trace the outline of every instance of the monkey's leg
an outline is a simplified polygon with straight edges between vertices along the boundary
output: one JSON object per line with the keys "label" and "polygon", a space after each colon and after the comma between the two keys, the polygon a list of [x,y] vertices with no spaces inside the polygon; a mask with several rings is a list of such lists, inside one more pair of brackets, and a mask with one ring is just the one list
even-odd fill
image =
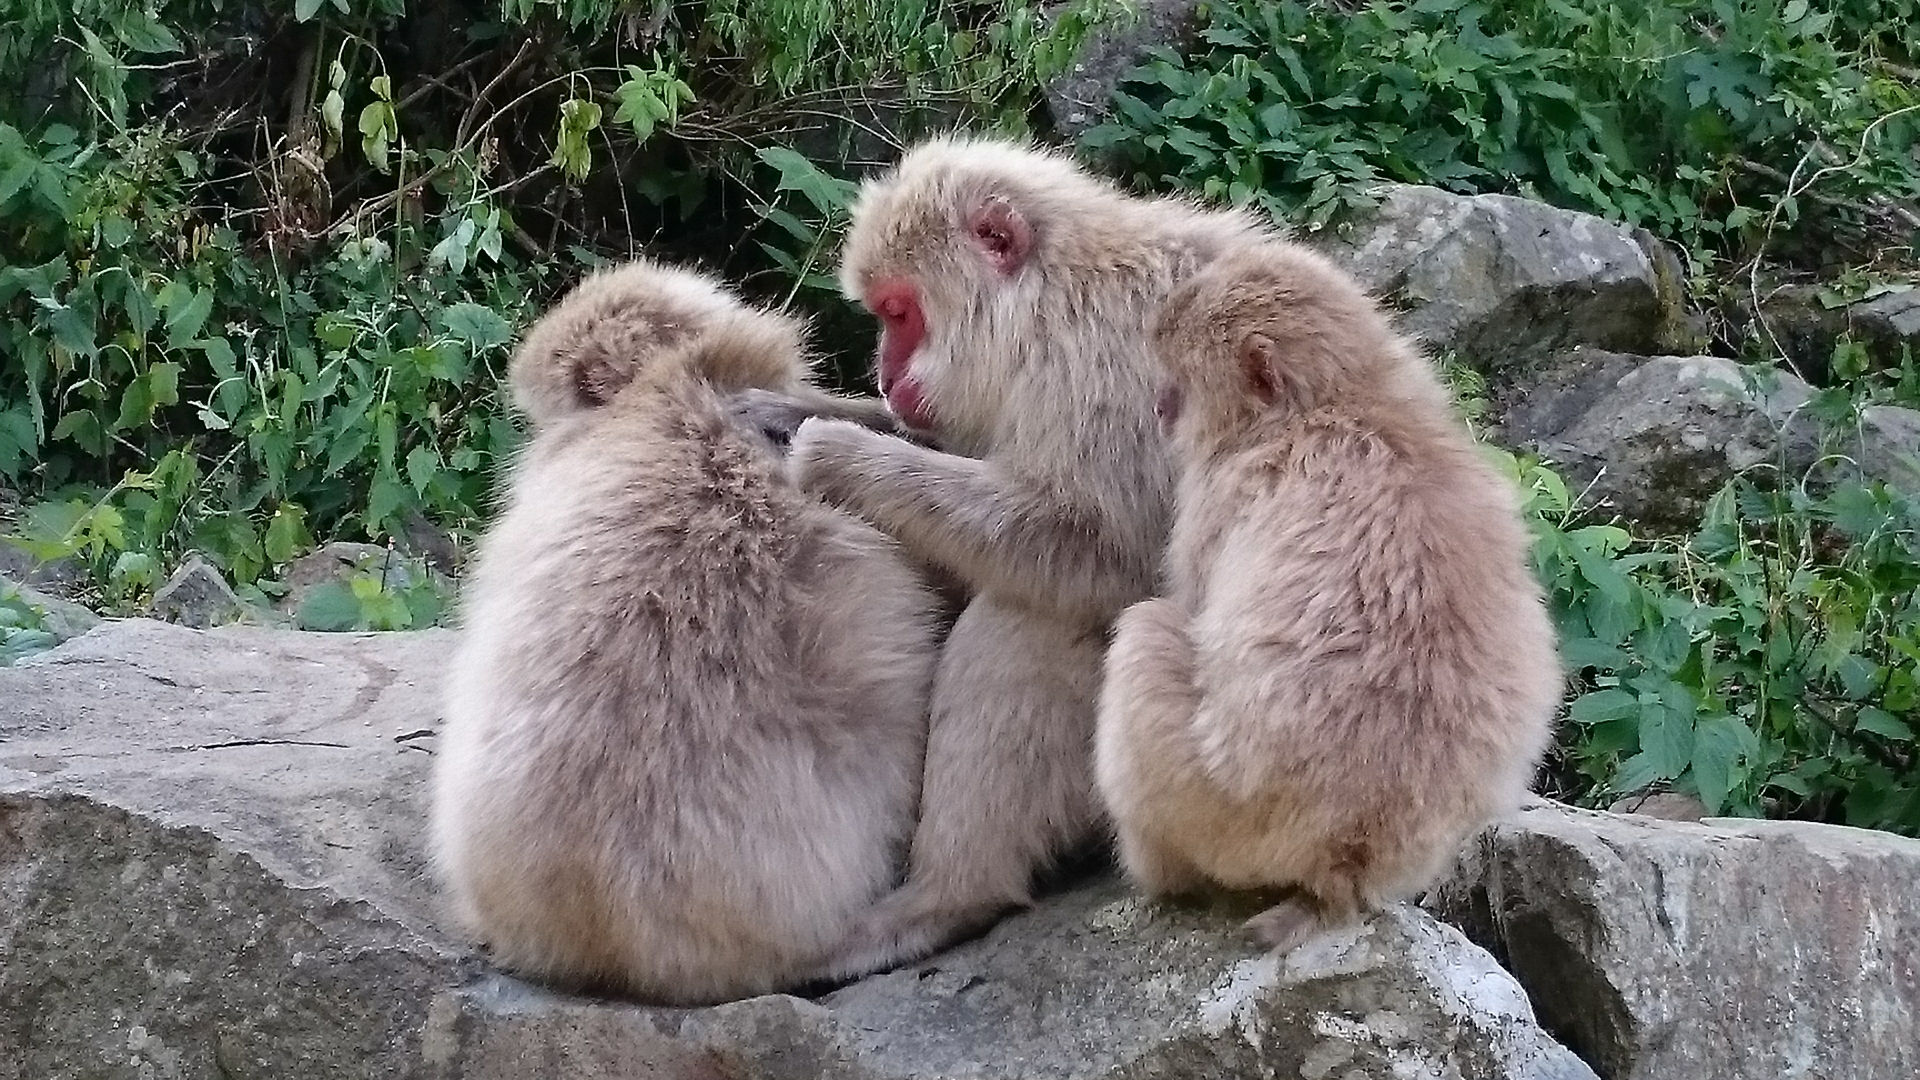
{"label": "monkey's leg", "polygon": [[1091,770],[1092,725],[1103,651],[1101,637],[981,598],[972,601],[951,632],[936,674],[921,821],[915,835],[909,881],[858,921],[818,974],[842,979],[912,961],[986,926],[1010,908],[1029,903],[1033,872],[1065,847],[1090,836],[1100,816]]}
{"label": "monkey's leg", "polygon": [[1201,771],[1193,749],[1192,720],[1200,698],[1193,684],[1194,661],[1186,611],[1170,600],[1154,599],[1133,605],[1118,619],[1106,661],[1096,739],[1096,765],[1099,788],[1115,821],[1122,864],[1131,878],[1150,894],[1169,895],[1193,890],[1205,883],[1205,876],[1174,838],[1181,833],[1176,810],[1190,803]]}

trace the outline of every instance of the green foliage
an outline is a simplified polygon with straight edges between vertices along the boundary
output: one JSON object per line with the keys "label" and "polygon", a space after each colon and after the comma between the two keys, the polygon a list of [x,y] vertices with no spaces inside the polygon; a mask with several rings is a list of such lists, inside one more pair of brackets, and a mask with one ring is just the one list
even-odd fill
{"label": "green foliage", "polygon": [[46,628],[46,611],[29,603],[17,589],[0,584],[0,666],[8,666],[24,656],[53,647],[56,642],[55,636]]}
{"label": "green foliage", "polygon": [[1512,460],[1537,530],[1536,562],[1561,631],[1563,656],[1579,687],[1562,733],[1567,786],[1595,803],[1660,786],[1695,793],[1715,813],[1808,817],[1920,835],[1920,627],[1920,502],[1876,484],[1840,484],[1819,496],[1798,485],[1774,491],[1742,476],[1713,498],[1698,533],[1682,541],[1644,541],[1613,524],[1584,523],[1562,481],[1536,461]]}
{"label": "green foliage", "polygon": [[1509,190],[1641,225],[1686,244],[1699,263],[1816,235],[1869,249],[1886,239],[1914,243],[1914,226],[1887,203],[1920,195],[1920,162],[1907,153],[1920,129],[1920,95],[1909,66],[1916,6],[1910,2],[1811,5],[1803,0],[1623,3],[1619,0],[1426,0],[1345,5],[1235,0],[1211,4],[1204,51],[1189,60],[1165,52],[1137,74],[1116,102],[1117,116],[1084,139],[1150,183],[1192,189],[1322,226],[1379,180],[1429,183],[1464,192]]}
{"label": "green foliage", "polygon": [[[510,0],[477,8],[442,0],[296,0],[294,4],[19,0],[0,24],[0,375],[0,480],[34,503],[15,540],[43,558],[81,558],[110,604],[137,606],[188,549],[206,553],[246,592],[324,538],[389,536],[418,516],[463,533],[483,518],[493,474],[518,441],[499,381],[518,328],[585,268],[639,251],[723,258],[717,269],[758,289],[823,304],[834,292],[823,268],[853,189],[821,164],[951,116],[1018,127],[1046,74],[1063,65],[1091,20],[1122,5],[1080,0],[1041,20],[1038,2],[882,4],[792,0],[634,5],[623,0]],[[359,598],[354,626],[420,623],[426,601],[381,590]]]}
{"label": "green foliage", "polygon": [[346,580],[322,582],[306,592],[295,614],[295,623],[300,629],[316,631],[386,631],[416,629],[438,624],[449,609],[447,594],[441,582],[430,574],[393,567],[391,551],[386,558],[365,560]]}

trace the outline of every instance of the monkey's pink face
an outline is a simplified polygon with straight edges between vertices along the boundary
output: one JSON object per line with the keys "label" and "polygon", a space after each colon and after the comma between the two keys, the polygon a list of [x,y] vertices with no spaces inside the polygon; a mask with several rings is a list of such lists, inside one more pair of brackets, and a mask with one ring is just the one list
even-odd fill
{"label": "monkey's pink face", "polygon": [[[976,381],[957,367],[962,361],[952,354],[952,337],[957,329],[976,337],[985,327],[953,325],[953,313],[976,308],[969,298],[1001,288],[1023,269],[1034,247],[1034,229],[1006,197],[994,194],[982,196],[959,221],[943,223],[939,239],[921,244],[896,242],[871,277],[861,281],[858,300],[881,321],[878,367],[878,386],[892,412],[909,427],[952,435],[969,424],[966,386]],[[902,230],[897,235],[918,236],[912,230]]]}
{"label": "monkey's pink face", "polygon": [[915,429],[926,430],[932,427],[933,419],[923,384],[910,370],[913,360],[927,338],[927,322],[917,289],[911,280],[894,279],[877,283],[867,290],[863,301],[882,323],[878,363],[878,386],[889,407],[902,422]]}

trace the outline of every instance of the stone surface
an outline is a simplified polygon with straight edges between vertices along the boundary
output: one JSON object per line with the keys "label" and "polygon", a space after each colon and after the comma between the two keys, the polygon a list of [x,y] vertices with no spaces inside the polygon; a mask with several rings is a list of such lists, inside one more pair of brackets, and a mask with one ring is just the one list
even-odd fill
{"label": "stone surface", "polygon": [[1662,279],[1662,265],[1639,236],[1597,217],[1505,195],[1462,196],[1431,187],[1394,185],[1381,189],[1379,205],[1324,239],[1321,246],[1374,292],[1400,309],[1399,325],[1437,350],[1453,349],[1473,366],[1496,370],[1523,369],[1540,357],[1581,345],[1632,352],[1652,352],[1680,320],[1678,289]]}
{"label": "stone surface", "polygon": [[337,541],[327,544],[289,564],[281,579],[288,591],[275,602],[276,609],[290,616],[299,610],[301,604],[315,587],[330,582],[346,582],[362,569],[381,577],[387,591],[403,591],[422,579],[426,572],[424,562],[378,544]]}
{"label": "stone surface", "polygon": [[1911,491],[1920,491],[1920,411],[1894,406],[1868,406],[1849,427],[1825,427],[1808,407],[1813,390],[1793,374],[1716,357],[1637,356],[1580,348],[1543,363],[1524,387],[1510,387],[1498,396],[1499,437],[1508,444],[1532,449],[1562,468],[1570,484],[1589,489],[1589,498],[1653,527],[1685,531],[1697,526],[1706,501],[1737,471],[1782,468],[1791,479],[1822,483],[1865,476]]}
{"label": "stone surface", "polygon": [[437,726],[434,682],[451,640],[445,632],[322,635],[240,626],[203,632],[146,620],[123,620],[0,673],[0,1080],[115,1078],[702,1078],[1110,1077],[1241,1076],[1583,1080],[1593,1073],[1541,1033],[1517,984],[1458,932],[1406,907],[1278,961],[1255,954],[1236,929],[1247,905],[1150,905],[1111,881],[1083,884],[922,967],[860,982],[816,1000],[774,995],[703,1010],[670,1010],[551,993],[495,972],[443,926],[424,870],[422,789]]}
{"label": "stone surface", "polygon": [[1806,383],[1786,373],[1755,385],[1749,381],[1763,373],[1717,357],[1642,357],[1596,350],[1577,350],[1544,364],[1536,380],[1504,404],[1500,435],[1508,444],[1532,449],[1562,468],[1571,488],[1588,488],[1591,500],[1656,528],[1687,530],[1697,526],[1706,501],[1737,471],[1779,462],[1796,478],[1818,457],[1819,439],[1812,417],[1801,411],[1811,395]]}
{"label": "stone surface", "polygon": [[1905,349],[1920,360],[1920,287],[1909,284],[1842,306],[1829,307],[1819,298],[1823,287],[1813,284],[1794,284],[1766,289],[1758,308],[1766,322],[1758,326],[1753,316],[1755,306],[1750,295],[1728,305],[1728,313],[1738,331],[1781,351],[1799,370],[1818,380],[1828,371],[1835,346],[1843,336],[1862,344],[1880,364],[1898,364]]}
{"label": "stone surface", "polygon": [[1099,122],[1109,113],[1111,99],[1123,76],[1143,60],[1148,50],[1156,46],[1179,47],[1196,29],[1198,0],[1139,0],[1137,21],[1097,28],[1089,34],[1070,70],[1046,87],[1045,101],[1055,129],[1064,136],[1075,137]]}
{"label": "stone surface", "polygon": [[1608,1080],[1793,1077],[1857,1080],[1912,1080],[1920,1066],[1920,841],[1833,826],[1711,818],[1697,824],[1618,816],[1540,803],[1485,831],[1456,875],[1427,901],[1500,957],[1528,988],[1542,1021]]}
{"label": "stone surface", "polygon": [[186,560],[155,593],[148,610],[156,618],[194,628],[205,628],[245,620],[252,610],[234,591],[218,568],[196,554]]}
{"label": "stone surface", "polygon": [[1609,812],[1617,814],[1632,814],[1664,820],[1697,822],[1711,815],[1703,801],[1696,795],[1677,792],[1656,792],[1648,794],[1629,796],[1618,800],[1608,807]]}
{"label": "stone surface", "polygon": [[97,625],[101,621],[97,615],[82,605],[61,599],[0,575],[0,597],[16,597],[41,613],[43,627],[58,643],[76,637]]}

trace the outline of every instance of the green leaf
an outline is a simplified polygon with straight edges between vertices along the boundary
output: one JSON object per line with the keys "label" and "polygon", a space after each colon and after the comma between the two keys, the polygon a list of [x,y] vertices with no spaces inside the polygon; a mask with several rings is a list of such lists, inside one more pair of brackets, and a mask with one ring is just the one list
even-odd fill
{"label": "green leaf", "polygon": [[1603,721],[1633,715],[1638,709],[1638,700],[1631,692],[1615,687],[1589,692],[1576,699],[1570,707],[1569,716],[1574,723],[1589,725]]}
{"label": "green leaf", "polygon": [[284,564],[311,546],[312,540],[305,525],[305,510],[300,505],[288,503],[279,507],[270,521],[264,537],[264,553],[271,564]]}
{"label": "green leaf", "polygon": [[120,398],[118,414],[113,426],[113,431],[122,431],[143,427],[151,419],[154,408],[154,402],[149,381],[144,375],[135,378],[126,385]]}
{"label": "green leaf", "polygon": [[1618,647],[1588,635],[1569,635],[1560,642],[1560,653],[1567,667],[1576,671],[1591,667],[1603,670],[1618,670],[1630,662],[1629,656]]}
{"label": "green leaf", "polygon": [[313,19],[325,0],[294,0],[294,15],[297,22],[305,23]]}
{"label": "green leaf", "polygon": [[591,168],[591,154],[587,136],[601,124],[602,108],[595,102],[584,99],[573,99],[561,103],[558,134],[550,162],[561,169],[562,173],[576,183],[585,179]]}
{"label": "green leaf", "polygon": [[417,495],[424,496],[427,488],[440,469],[439,456],[432,447],[422,444],[411,449],[406,456],[405,465],[407,477]]}
{"label": "green leaf", "polygon": [[775,191],[795,191],[807,198],[820,215],[830,217],[850,206],[858,192],[858,184],[825,173],[808,158],[789,148],[770,146],[756,151],[760,160],[778,171],[780,175]]}
{"label": "green leaf", "polygon": [[476,303],[463,301],[449,306],[441,311],[438,321],[441,329],[450,336],[462,342],[473,352],[506,344],[512,337],[512,327],[496,311]]}
{"label": "green leaf", "polygon": [[155,362],[150,366],[146,376],[155,406],[161,407],[177,404],[179,400],[178,386],[181,369],[180,364],[169,362]]}
{"label": "green leaf", "polygon": [[1745,760],[1756,741],[1750,729],[1733,718],[1721,716],[1702,719],[1696,727],[1691,763],[1696,791],[1710,813],[1719,814],[1725,807],[1728,794],[1737,783]]}
{"label": "green leaf", "polygon": [[1641,718],[1639,731],[1641,747],[1662,779],[1677,779],[1691,763],[1695,742],[1695,729],[1692,715],[1679,713],[1658,701],[1643,697],[1640,701]]}
{"label": "green leaf", "polygon": [[295,625],[301,630],[337,632],[354,630],[363,624],[361,601],[347,584],[337,581],[327,581],[313,586],[302,599],[295,616]]}
{"label": "green leaf", "polygon": [[1855,724],[1856,730],[1868,732],[1898,741],[1912,743],[1915,739],[1915,733],[1907,723],[1879,708],[1868,706],[1860,708]]}
{"label": "green leaf", "polygon": [[107,434],[98,414],[91,410],[81,409],[68,412],[61,417],[50,435],[51,440],[67,439],[96,457],[105,457],[108,445]]}
{"label": "green leaf", "polygon": [[[183,288],[176,292],[176,283],[172,283],[162,292],[161,304],[167,311],[168,348],[175,350],[186,348],[199,336],[212,311],[214,296],[210,289],[202,289],[187,294]],[[169,297],[176,298],[170,303]]]}

